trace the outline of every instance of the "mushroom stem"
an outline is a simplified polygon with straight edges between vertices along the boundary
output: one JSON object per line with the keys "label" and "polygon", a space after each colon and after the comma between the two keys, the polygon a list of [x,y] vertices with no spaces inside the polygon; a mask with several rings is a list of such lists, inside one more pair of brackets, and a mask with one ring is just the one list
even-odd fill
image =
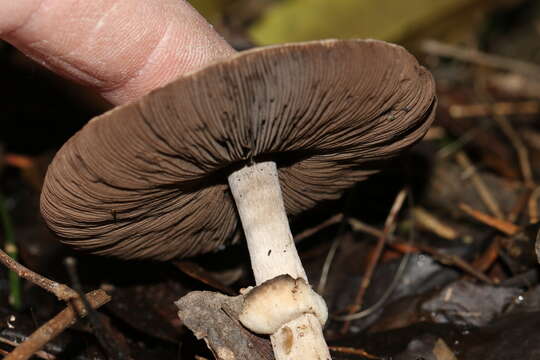
{"label": "mushroom stem", "polygon": [[307,281],[307,278],[296,249],[285,210],[276,166],[275,162],[262,162],[241,169],[231,174],[228,179],[231,191],[236,203],[246,238],[255,279],[257,285],[283,274],[287,274],[296,279],[300,277]]}
{"label": "mushroom stem", "polygon": [[[283,274],[289,274],[293,279],[301,278],[308,281],[296,249],[289,225],[282,197],[277,168],[275,162],[262,162],[241,169],[231,174],[228,179],[229,185],[237,207],[244,231],[250,255],[252,267],[257,285]],[[277,360],[293,359],[297,360],[306,359],[331,359],[328,348],[323,336],[321,323],[313,314],[307,313],[281,326],[271,337],[274,353]]]}

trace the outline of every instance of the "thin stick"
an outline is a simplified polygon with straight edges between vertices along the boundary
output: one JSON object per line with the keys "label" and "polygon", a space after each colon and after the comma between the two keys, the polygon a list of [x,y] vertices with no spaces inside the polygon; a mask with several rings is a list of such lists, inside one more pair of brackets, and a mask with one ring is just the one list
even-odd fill
{"label": "thin stick", "polygon": [[511,209],[507,219],[509,222],[514,223],[516,222],[527,205],[532,192],[531,189],[525,189],[519,196],[517,200]]}
{"label": "thin stick", "polygon": [[[366,317],[374,313],[382,307],[390,297],[397,287],[408,265],[411,253],[412,252],[405,252],[393,277],[391,284],[387,288],[383,294],[376,303],[365,309],[358,312],[346,315],[331,315],[332,319],[338,321],[349,321],[361,319]],[[411,229],[410,234],[410,238],[413,238],[414,229]]]}
{"label": "thin stick", "polygon": [[323,265],[317,288],[317,292],[322,295],[324,294],[331,266],[338,248],[340,247],[342,240],[342,236],[344,228],[345,220],[344,222],[345,217],[341,212],[339,217],[333,216],[340,219],[341,224],[337,233],[328,252]]}
{"label": "thin stick", "polygon": [[66,301],[77,297],[77,293],[66,285],[55,282],[40,275],[22,265],[7,255],[4,251],[0,250],[0,262],[13,271],[19,276],[48,291],[54,294],[58,299]]}
{"label": "thin stick", "polygon": [[[383,232],[379,237],[370,257],[367,267],[359,287],[353,304],[349,308],[348,314],[351,314],[356,312],[362,308],[364,297],[382,253],[386,240],[392,229],[395,223],[396,218],[402,206],[407,194],[406,190],[402,189],[397,195],[386,219]],[[340,331],[343,335],[348,332],[350,325],[350,321],[345,321]]]}
{"label": "thin stick", "polygon": [[394,242],[389,244],[389,246],[404,253],[420,251],[429,254],[440,263],[449,266],[453,265],[470,275],[488,284],[495,284],[495,282],[486,275],[476,269],[470,264],[456,255],[445,254],[427,245],[420,244],[416,244],[412,247],[399,242]]}
{"label": "thin stick", "polygon": [[[456,256],[445,254],[433,248],[426,245],[418,244],[411,245],[406,242],[408,241],[396,236],[390,236],[391,242],[388,243],[389,246],[403,253],[425,252],[433,256],[435,260],[445,265],[454,266],[466,273],[480,280],[489,284],[493,284],[492,280],[484,274],[479,272],[470,264]],[[381,236],[382,231],[374,227],[364,223],[356,219],[350,218],[349,221],[353,230],[363,232],[371,235],[375,237]]]}
{"label": "thin stick", "polygon": [[447,137],[448,135],[445,129],[441,126],[431,126],[428,130],[428,131],[424,137],[423,140],[430,140],[428,141],[435,140],[439,140]]}
{"label": "thin stick", "polygon": [[237,295],[237,292],[214,277],[212,273],[203,268],[203,267],[192,261],[186,260],[176,260],[178,261],[173,261],[173,265],[178,269],[184,273],[192,278],[218,290],[228,295],[232,296]]}
{"label": "thin stick", "polygon": [[[340,225],[336,235],[335,235],[330,248],[327,254],[321,270],[321,273],[317,287],[317,292],[322,296],[325,292],[328,278],[330,271],[331,266],[334,260],[336,254],[341,244],[343,237],[344,229],[345,231],[346,218],[343,213],[340,213],[335,215],[335,216],[324,222],[325,223],[335,218],[336,222],[340,222]],[[348,207],[350,201],[349,199],[346,206]],[[350,196],[347,198],[351,199],[354,197]],[[294,239],[298,240],[299,236]]]}
{"label": "thin stick", "polygon": [[459,208],[467,214],[477,220],[506,234],[509,235],[513,235],[517,233],[520,229],[517,225],[504,220],[495,218],[478,210],[474,209],[468,205],[463,203],[459,203]]}
{"label": "thin stick", "polygon": [[430,231],[442,238],[449,240],[454,240],[459,237],[459,233],[451,227],[443,222],[425,209],[419,206],[418,206],[413,209],[413,213],[415,217],[417,223],[419,227]]}
{"label": "thin stick", "polygon": [[[534,189],[536,187],[530,161],[529,151],[518,133],[504,115],[498,114],[494,114],[494,119],[502,131],[508,138],[515,149],[517,154],[520,167],[525,185],[528,189]],[[538,215],[537,203],[534,199],[534,191],[529,200],[529,215],[537,219]],[[531,223],[535,222],[530,218]]]}
{"label": "thin stick", "polygon": [[483,273],[489,269],[495,262],[498,258],[498,256],[500,249],[500,243],[499,238],[497,235],[492,241],[488,247],[479,257],[475,259],[472,265],[474,268],[479,270]]}
{"label": "thin stick", "polygon": [[[43,350],[39,350],[33,355],[35,356],[45,360],[55,360],[56,358],[57,357]],[[0,338],[0,342],[16,347],[19,345],[17,342],[1,337]],[[10,354],[6,350],[5,355]]]}
{"label": "thin stick", "polygon": [[81,302],[88,316],[89,322],[93,328],[93,332],[101,346],[105,351],[109,359],[114,360],[119,360],[127,358],[123,353],[120,346],[116,346],[114,336],[105,336],[107,335],[101,320],[89,300],[84,293],[78,277],[76,266],[76,259],[73,257],[68,257],[63,261],[66,267],[74,289],[78,294]]}
{"label": "thin stick", "polygon": [[[407,268],[410,259],[411,253],[405,253],[401,260],[390,284],[380,298],[371,306],[361,311],[351,314],[339,316],[332,316],[333,319],[339,321],[347,321],[356,320],[367,317],[382,308],[398,286],[401,279]],[[416,232],[415,229],[415,217],[413,212],[410,220],[412,220],[412,224],[409,231],[408,240],[407,244],[410,245],[414,242]],[[409,195],[409,204],[410,208],[414,208],[414,202],[410,193]],[[388,234],[389,238],[393,234]]]}
{"label": "thin stick", "polygon": [[324,294],[331,266],[338,248],[339,248],[341,244],[342,238],[341,234],[338,234],[334,239],[325,259],[322,269],[321,274],[317,288],[317,292],[322,295]]}
{"label": "thin stick", "polygon": [[464,151],[459,151],[456,155],[456,160],[465,172],[471,173],[470,178],[474,187],[478,193],[482,201],[486,206],[492,214],[498,218],[503,219],[504,216],[500,208],[498,203],[487,187],[482,178],[478,173],[475,167],[467,155]]}
{"label": "thin stick", "polygon": [[[525,186],[530,189],[536,187],[531,166],[528,149],[521,138],[505,115],[495,113],[493,116],[494,120],[506,137],[507,137],[514,148],[517,154],[519,164]],[[483,88],[479,90],[480,96],[484,99],[491,100],[491,103],[495,102],[486,90]]]}
{"label": "thin stick", "polygon": [[528,206],[529,210],[529,219],[530,223],[535,223],[539,221],[538,208],[538,202],[540,195],[540,186],[537,186],[532,192],[529,198]]}
{"label": "thin stick", "polygon": [[537,79],[526,77],[519,74],[511,73],[494,73],[496,74],[491,74],[487,80],[490,87],[501,92],[515,96],[531,98],[540,98],[540,85]]}
{"label": "thin stick", "polygon": [[334,352],[337,352],[347,354],[362,356],[362,357],[370,359],[378,360],[382,359],[382,358],[372,355],[368,353],[364,350],[350,347],[336,346],[329,346],[329,349]]}
{"label": "thin stick", "polygon": [[4,157],[5,162],[10,165],[16,167],[20,169],[27,169],[32,167],[33,166],[33,162],[31,158],[27,156],[7,153]]}
{"label": "thin stick", "polygon": [[[24,360],[28,359],[45,345],[57,336],[67,328],[75,324],[78,316],[83,317],[87,315],[87,311],[80,299],[74,299],[69,306],[39,328],[36,331],[4,358],[4,360]],[[110,296],[106,294],[103,290],[99,289],[86,294],[86,296],[92,308],[97,308],[110,301]]]}
{"label": "thin stick", "polygon": [[492,127],[492,122],[483,120],[479,124],[479,125],[467,131],[461,135],[455,140],[439,149],[437,152],[436,157],[439,159],[445,159],[449,157],[454,154],[461,149],[475,138],[479,132],[484,131]]}
{"label": "thin stick", "polygon": [[429,54],[457,59],[463,61],[479,65],[512,72],[524,75],[528,77],[540,78],[540,67],[530,63],[492,54],[488,54],[474,49],[455,46],[432,40],[426,40],[421,45],[422,50]]}
{"label": "thin stick", "polygon": [[505,116],[512,115],[522,115],[537,114],[540,110],[540,103],[537,101],[524,101],[520,102],[496,102],[492,104],[454,104],[449,107],[450,116],[457,119],[471,117],[482,117],[494,115],[501,115]]}
{"label": "thin stick", "polygon": [[320,231],[330,226],[341,222],[344,216],[343,213],[338,213],[327,219],[321,223],[311,228],[309,228],[295,235],[294,238],[296,242],[301,241],[305,239],[310,237]]}
{"label": "thin stick", "polygon": [[526,187],[531,188],[535,187],[529,156],[529,152],[518,133],[516,131],[506,117],[499,115],[495,114],[494,119],[502,131],[508,138],[515,149],[517,154],[520,167],[524,181]]}

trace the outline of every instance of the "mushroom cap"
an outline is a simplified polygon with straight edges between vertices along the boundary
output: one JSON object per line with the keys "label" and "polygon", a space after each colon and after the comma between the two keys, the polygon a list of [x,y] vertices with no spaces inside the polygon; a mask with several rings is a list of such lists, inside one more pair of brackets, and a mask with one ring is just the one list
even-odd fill
{"label": "mushroom cap", "polygon": [[48,169],[41,196],[41,212],[48,226],[67,244],[96,253],[128,258],[149,258],[163,260],[208,252],[241,238],[241,230],[233,199],[228,189],[227,175],[250,162],[274,160],[277,164],[287,214],[296,215],[321,201],[338,198],[342,191],[376,171],[374,161],[392,157],[422,138],[433,120],[436,101],[434,82],[431,75],[402,47],[377,40],[325,40],[249,50],[186,75],[130,104],[121,106],[93,119],[61,148]]}

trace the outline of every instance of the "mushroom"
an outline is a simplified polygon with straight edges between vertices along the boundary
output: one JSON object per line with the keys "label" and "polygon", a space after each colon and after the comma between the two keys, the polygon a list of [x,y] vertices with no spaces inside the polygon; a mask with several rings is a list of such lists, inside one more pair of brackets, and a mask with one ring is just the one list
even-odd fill
{"label": "mushroom", "polygon": [[[303,298],[294,298],[300,316],[290,321],[290,311],[283,315],[287,323],[269,326],[276,359],[331,359],[321,331],[326,311],[323,299],[310,289],[289,228],[287,214],[295,215],[323,201],[339,197],[343,190],[377,171],[376,162],[394,156],[421,139],[432,122],[436,101],[432,76],[402,47],[375,40],[326,40],[253,49],[243,52],[180,78],[133,103],[116,108],[92,120],[63,146],[48,169],[41,197],[41,211],[48,225],[67,244],[96,253],[129,259],[146,258],[165,260],[208,252],[239,240],[243,229],[249,251],[256,284],[267,289],[252,292],[272,297],[275,291],[299,291]],[[263,310],[264,304],[248,304],[247,308]]]}

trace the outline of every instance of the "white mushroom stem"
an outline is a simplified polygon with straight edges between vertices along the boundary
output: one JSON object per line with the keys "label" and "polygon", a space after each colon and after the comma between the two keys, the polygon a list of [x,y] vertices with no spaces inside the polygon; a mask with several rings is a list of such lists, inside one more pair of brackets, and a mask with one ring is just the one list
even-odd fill
{"label": "white mushroom stem", "polygon": [[[235,200],[244,231],[251,259],[252,267],[257,285],[283,274],[289,274],[293,279],[302,278],[307,282],[307,278],[296,249],[285,210],[279,181],[277,168],[275,162],[262,162],[241,169],[231,174],[228,179],[231,191]],[[331,359],[328,348],[323,336],[321,322],[311,313],[306,313],[293,320],[282,325],[271,337],[274,353],[277,360],[308,360],[319,359],[324,360]]]}
{"label": "white mushroom stem", "polygon": [[262,162],[241,169],[231,174],[228,179],[231,191],[235,200],[246,238],[256,283],[258,285],[279,275],[287,274],[296,279],[300,277],[307,281],[307,278],[296,249],[285,210],[276,166],[275,162]]}

